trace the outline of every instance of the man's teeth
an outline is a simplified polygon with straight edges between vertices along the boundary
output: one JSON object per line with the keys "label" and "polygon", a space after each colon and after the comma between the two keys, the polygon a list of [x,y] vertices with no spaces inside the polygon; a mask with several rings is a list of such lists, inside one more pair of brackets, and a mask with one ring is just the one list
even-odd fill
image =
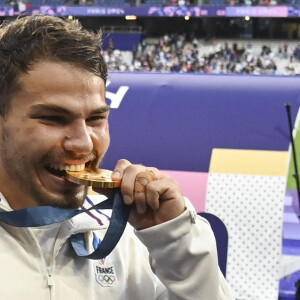
{"label": "man's teeth", "polygon": [[68,165],[64,164],[55,164],[50,166],[52,167],[50,168],[56,169],[62,171],[81,171],[85,169],[85,164]]}

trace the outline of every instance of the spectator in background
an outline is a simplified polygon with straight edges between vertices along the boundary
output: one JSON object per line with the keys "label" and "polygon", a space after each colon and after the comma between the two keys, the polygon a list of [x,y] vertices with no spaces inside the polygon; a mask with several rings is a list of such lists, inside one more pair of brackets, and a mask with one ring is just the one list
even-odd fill
{"label": "spectator in background", "polygon": [[293,52],[293,56],[296,60],[300,61],[300,45],[297,45],[294,50]]}

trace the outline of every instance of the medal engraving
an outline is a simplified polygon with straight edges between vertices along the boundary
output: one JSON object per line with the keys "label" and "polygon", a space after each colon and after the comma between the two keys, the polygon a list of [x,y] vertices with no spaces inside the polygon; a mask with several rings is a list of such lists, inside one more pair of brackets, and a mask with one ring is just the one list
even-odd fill
{"label": "medal engraving", "polygon": [[65,178],[70,181],[79,184],[91,186],[101,188],[117,188],[121,186],[121,181],[112,181],[111,177],[112,171],[103,169],[96,169],[87,168],[81,171],[66,171],[66,173]]}

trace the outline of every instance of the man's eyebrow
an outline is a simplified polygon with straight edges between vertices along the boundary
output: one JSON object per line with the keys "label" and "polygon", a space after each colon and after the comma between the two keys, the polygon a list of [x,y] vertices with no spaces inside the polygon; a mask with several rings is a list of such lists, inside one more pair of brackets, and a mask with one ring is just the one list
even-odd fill
{"label": "man's eyebrow", "polygon": [[30,107],[29,114],[32,114],[45,112],[62,113],[69,113],[71,112],[67,109],[59,106],[47,104],[35,104]]}
{"label": "man's eyebrow", "polygon": [[[72,114],[74,113],[70,110],[66,108],[60,106],[49,104],[36,104],[32,106],[31,107],[29,113],[31,115],[37,113],[49,112],[50,113],[70,114]],[[110,111],[110,107],[106,105],[104,105],[100,107],[95,109],[96,110],[91,111],[91,114],[95,114],[104,113]]]}
{"label": "man's eyebrow", "polygon": [[93,111],[92,110],[92,114],[103,113],[108,112],[110,111],[110,107],[106,105],[103,106],[98,108]]}

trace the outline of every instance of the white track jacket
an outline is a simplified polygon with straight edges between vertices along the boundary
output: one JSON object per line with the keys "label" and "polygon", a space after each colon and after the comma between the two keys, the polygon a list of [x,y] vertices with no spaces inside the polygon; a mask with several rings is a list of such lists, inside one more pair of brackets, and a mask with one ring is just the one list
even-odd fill
{"label": "white track jacket", "polygon": [[[174,220],[140,231],[136,231],[128,225],[116,248],[104,260],[92,260],[76,256],[69,240],[70,235],[81,232],[85,233],[86,246],[91,252],[98,238],[103,238],[108,225],[107,211],[92,211],[88,214],[84,213],[62,223],[45,226],[39,229],[13,227],[0,222],[0,300],[105,300],[178,300],[235,300],[218,267],[215,239],[209,225],[206,220],[196,215],[188,203],[188,209]],[[3,197],[0,193],[0,211],[7,211],[11,210]],[[86,203],[85,208],[92,204],[90,199]],[[94,196],[93,203],[98,198]]]}

